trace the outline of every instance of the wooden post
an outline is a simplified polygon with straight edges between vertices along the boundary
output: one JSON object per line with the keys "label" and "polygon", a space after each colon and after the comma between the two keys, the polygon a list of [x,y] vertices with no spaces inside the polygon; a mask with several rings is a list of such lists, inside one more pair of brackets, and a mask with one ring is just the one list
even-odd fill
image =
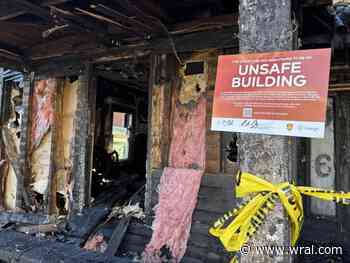
{"label": "wooden post", "polygon": [[[2,129],[1,127],[3,123],[2,119],[3,105],[3,95],[4,95],[3,91],[4,87],[4,75],[3,77],[4,69],[2,68],[0,68],[0,134],[2,134]],[[3,207],[4,209],[4,197],[5,199],[4,192],[4,181],[5,173],[3,168],[1,166],[0,169],[0,211]],[[0,161],[4,159],[5,155],[3,143],[0,135]]]}
{"label": "wooden post", "polygon": [[83,209],[89,205],[91,186],[92,151],[93,143],[93,133],[94,125],[90,125],[93,120],[93,103],[91,103],[92,92],[91,92],[94,87],[92,85],[95,81],[92,80],[92,65],[87,65],[83,74],[79,76],[79,84],[77,93],[78,101],[76,114],[74,122],[74,126],[75,132],[73,145],[73,164],[72,173],[74,177],[73,198],[73,202],[72,207],[73,213],[80,213]]}
{"label": "wooden post", "polygon": [[[249,0],[240,0],[240,19],[239,32],[240,52],[245,53],[284,50],[288,50],[292,49],[293,39],[293,35],[291,23],[291,0],[271,0],[267,1]],[[239,161],[241,170],[249,172],[260,176],[273,183],[282,182],[291,180],[294,168],[295,141],[291,138],[279,136],[253,135],[240,133],[238,142],[239,152]],[[240,258],[241,262],[253,262],[257,263],[264,262],[291,262],[291,256],[275,255],[262,255],[254,252],[254,247],[261,246],[290,246],[290,233],[289,222],[283,210],[282,206],[278,204],[273,212],[269,215],[268,219],[248,245],[251,245],[251,253]]]}
{"label": "wooden post", "polygon": [[24,83],[23,90],[23,112],[21,126],[21,134],[19,150],[19,162],[20,166],[21,174],[17,175],[17,187],[16,206],[20,209],[23,205],[23,198],[28,199],[25,201],[25,205],[31,204],[31,200],[27,195],[27,191],[31,182],[31,175],[28,162],[29,145],[31,125],[31,119],[30,121],[32,102],[32,97],[34,86],[34,73],[24,73],[23,78],[24,78],[23,83]]}
{"label": "wooden post", "polygon": [[148,141],[147,164],[147,179],[146,186],[145,207],[146,215],[150,218],[153,213],[152,208],[152,196],[155,192],[159,181],[159,177],[154,176],[154,169],[161,169],[168,165],[168,160],[170,141],[170,133],[172,93],[172,86],[176,77],[173,72],[176,72],[174,57],[167,54],[163,54],[159,55],[151,55],[150,60],[149,94],[148,111]]}

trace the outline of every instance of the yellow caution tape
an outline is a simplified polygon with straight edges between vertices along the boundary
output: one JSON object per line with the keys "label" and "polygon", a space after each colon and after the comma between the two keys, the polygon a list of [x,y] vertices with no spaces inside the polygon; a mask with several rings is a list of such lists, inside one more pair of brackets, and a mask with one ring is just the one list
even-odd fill
{"label": "yellow caution tape", "polygon": [[[350,205],[350,193],[332,191],[310,187],[296,186],[287,182],[278,184],[273,184],[263,179],[251,174],[242,172],[238,172],[236,179],[237,184],[236,189],[236,197],[243,197],[254,194],[252,199],[242,204],[238,207],[228,212],[214,223],[214,226],[209,230],[210,234],[220,239],[223,245],[228,252],[238,252],[245,243],[257,232],[259,228],[265,221],[268,215],[274,208],[279,199],[289,217],[291,226],[291,242],[293,246],[296,244],[302,227],[304,215],[303,208],[302,195],[305,195],[346,205]],[[237,262],[237,258],[233,258],[230,263]]]}

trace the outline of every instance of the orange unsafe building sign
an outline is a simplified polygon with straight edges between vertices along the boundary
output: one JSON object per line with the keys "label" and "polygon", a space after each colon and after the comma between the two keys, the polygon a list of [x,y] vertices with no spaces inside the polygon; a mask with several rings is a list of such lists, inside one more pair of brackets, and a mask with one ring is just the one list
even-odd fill
{"label": "orange unsafe building sign", "polygon": [[325,119],[327,102],[331,49],[316,49],[314,50],[288,51],[253,54],[227,55],[219,56],[213,108],[212,130],[221,131],[253,133],[320,138],[324,137]]}

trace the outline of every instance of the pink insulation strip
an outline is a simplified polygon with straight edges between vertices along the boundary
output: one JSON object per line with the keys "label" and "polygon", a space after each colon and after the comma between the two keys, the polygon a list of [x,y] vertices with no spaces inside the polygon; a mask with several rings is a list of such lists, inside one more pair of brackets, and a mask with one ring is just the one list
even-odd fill
{"label": "pink insulation strip", "polygon": [[170,168],[168,167],[164,169],[160,184],[159,202],[156,208],[156,216],[153,225],[154,229],[151,241],[146,247],[145,252],[144,261],[149,263],[162,262],[162,260],[156,256],[157,254],[164,245],[170,249],[175,262],[179,262],[186,252],[187,242],[189,237],[193,212],[197,202],[197,198],[203,171],[191,169],[175,168]]}
{"label": "pink insulation strip", "polygon": [[166,167],[163,172],[160,182],[159,202],[155,209],[156,215],[153,224],[153,233],[152,238],[145,250],[143,260],[147,263],[166,262],[159,257],[161,247],[165,246],[169,248],[173,258],[173,262],[180,262],[186,251],[191,225],[193,212],[196,206],[198,194],[205,164],[206,151],[205,150],[206,126],[206,100],[203,96],[196,105],[188,106],[177,104],[174,117],[174,128],[170,150],[169,165],[172,167]]}
{"label": "pink insulation strip", "polygon": [[205,152],[206,118],[206,99],[202,96],[197,105],[190,110],[187,108],[190,106],[176,105],[174,120],[174,127],[172,140],[170,148],[169,166],[179,168],[195,168],[193,167],[204,169],[205,165],[206,151]]}
{"label": "pink insulation strip", "polygon": [[48,79],[46,80],[41,80],[36,82],[34,89],[32,105],[32,113],[31,142],[31,146],[32,150],[38,147],[41,141],[46,134],[49,130],[54,120],[54,97],[56,85],[55,79]]}

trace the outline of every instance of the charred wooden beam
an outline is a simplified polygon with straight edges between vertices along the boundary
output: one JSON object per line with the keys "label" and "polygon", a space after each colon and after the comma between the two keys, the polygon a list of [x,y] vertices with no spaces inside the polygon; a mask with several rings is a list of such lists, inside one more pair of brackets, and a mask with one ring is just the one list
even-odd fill
{"label": "charred wooden beam", "polygon": [[63,4],[68,2],[72,2],[72,0],[46,0],[48,1],[43,1],[43,3],[41,3],[41,6],[49,6]]}
{"label": "charred wooden beam", "polygon": [[79,98],[76,113],[75,120],[74,118],[75,135],[73,143],[73,162],[72,173],[74,176],[73,198],[72,211],[74,213],[81,213],[84,208],[88,207],[90,203],[91,171],[91,156],[87,155],[90,151],[89,147],[93,147],[89,144],[91,135],[89,128],[92,110],[89,104],[89,89],[91,84],[92,70],[91,65],[86,65],[86,68],[83,74],[79,76],[79,84],[77,94]]}
{"label": "charred wooden beam", "polygon": [[115,19],[120,23],[124,24],[128,24],[132,27],[134,27],[139,30],[146,32],[154,32],[155,29],[151,27],[144,23],[143,23],[132,17],[127,16],[111,8],[101,4],[96,4],[98,5],[91,5],[90,7],[107,16],[113,17]]}
{"label": "charred wooden beam", "polygon": [[333,3],[333,1],[331,0],[306,0],[305,2],[304,0],[303,6],[308,7],[316,6],[327,5],[332,5]]}
{"label": "charred wooden beam", "polygon": [[170,28],[170,31],[172,35],[178,34],[191,33],[201,31],[207,31],[215,29],[220,29],[224,27],[233,27],[235,28],[238,24],[238,15],[234,14],[235,15],[229,15],[213,16],[213,17],[197,19],[189,22],[185,22],[177,24]]}
{"label": "charred wooden beam", "polygon": [[159,3],[161,2],[157,2],[150,0],[138,1],[132,0],[128,0],[132,3],[131,4],[135,5],[138,9],[143,10],[144,10],[149,14],[153,16],[157,17],[166,21],[170,19],[169,18],[165,11],[161,8],[160,4]]}
{"label": "charred wooden beam", "polygon": [[[30,13],[34,12],[34,14],[38,15],[37,10],[35,11],[27,10],[31,7],[28,5],[24,5],[24,6],[16,4],[16,1],[6,0],[4,0],[0,2],[0,21],[8,20],[22,15],[26,13]],[[46,1],[42,1],[41,6],[47,6],[56,5],[72,1],[73,0],[50,0]],[[45,13],[42,13],[43,9],[42,11],[38,11],[42,14],[39,16],[42,16],[47,17]],[[31,4],[30,2],[26,1],[27,3]]]}
{"label": "charred wooden beam", "polygon": [[[98,43],[104,46],[111,46],[115,45],[117,41],[112,37],[111,37],[107,28],[99,23],[95,23],[71,12],[63,9],[52,6],[50,6],[52,12],[54,12],[57,19],[60,20],[66,24],[69,24],[73,30],[85,32],[94,37]],[[120,33],[119,28],[117,33]]]}
{"label": "charred wooden beam", "polygon": [[118,225],[115,230],[114,230],[111,238],[108,244],[107,249],[105,252],[105,254],[109,256],[113,256],[117,253],[122,242],[124,238],[131,220],[131,217],[129,216],[125,216],[127,217],[122,218],[118,224]]}
{"label": "charred wooden beam", "polygon": [[89,32],[93,32],[97,35],[99,34],[103,34],[107,33],[107,30],[102,26],[96,23],[92,23],[92,22],[77,15],[69,11],[59,8],[58,7],[50,6],[51,10],[56,14],[56,18],[60,20],[69,21],[69,24],[78,29]]}
{"label": "charred wooden beam", "polygon": [[0,1],[0,20],[7,20],[13,18],[14,18],[25,13],[25,10],[22,8],[16,5],[11,1],[3,0],[5,1]]}
{"label": "charred wooden beam", "polygon": [[2,21],[12,19],[22,15],[26,13],[26,11],[16,9],[16,10],[14,9],[13,11],[9,11],[5,10],[8,12],[1,11],[4,13],[2,14],[0,14],[0,20]]}
{"label": "charred wooden beam", "polygon": [[26,0],[11,0],[15,3],[18,4],[18,5],[29,13],[35,14],[36,15],[44,19],[45,20],[50,20],[51,18],[49,11],[44,8],[41,7]]}
{"label": "charred wooden beam", "polygon": [[[22,175],[17,182],[17,206],[22,208],[22,192],[28,193],[27,192],[30,187],[31,179],[28,156],[30,143],[30,133],[31,121],[30,116],[32,105],[32,97],[34,86],[34,73],[29,74],[25,72],[24,76],[23,97],[22,96],[23,103],[22,105],[23,109],[21,130],[19,159],[20,166],[22,171]],[[32,203],[29,199],[26,203]]]}
{"label": "charred wooden beam", "polygon": [[142,38],[144,38],[144,34],[143,34],[137,30],[136,31],[133,27],[127,26],[119,22],[104,16],[79,8],[75,8],[75,10],[76,10],[83,14],[94,18],[101,21],[106,22],[117,28],[119,30],[123,30],[126,32],[131,33]]}
{"label": "charred wooden beam", "polygon": [[[238,43],[233,33],[237,30],[237,27],[225,28],[220,30],[214,29],[206,31],[200,32],[196,32],[187,34],[177,35],[171,36],[172,38],[177,52],[188,52],[192,51],[208,49],[213,48],[218,49],[227,48],[238,47]],[[168,38],[164,38],[151,41],[150,47],[154,52],[159,53],[165,53],[174,52],[174,48],[172,47],[170,37],[166,37]],[[215,37],[212,36],[215,35]]]}
{"label": "charred wooden beam", "polygon": [[[51,59],[47,53],[48,58],[42,59],[37,59],[33,61],[33,70],[41,72],[47,72],[50,70],[57,70],[64,69],[64,65],[68,66],[78,62],[81,63],[85,61],[95,62],[97,63],[129,58],[136,56],[144,56],[148,54],[152,51],[155,53],[172,53],[173,49],[168,38],[162,38],[149,41],[144,41],[134,45],[128,45],[117,48],[111,48],[107,50],[100,50],[90,51],[85,53],[82,51],[78,54],[70,53],[74,50],[70,51],[66,50],[66,54],[56,55]],[[237,48],[238,44],[237,39],[234,37],[232,27],[219,30],[214,30],[174,36],[173,39],[178,52],[188,52],[208,49]],[[45,46],[41,46],[41,50],[45,50]],[[213,38],[213,34],[215,34],[215,38]]]}
{"label": "charred wooden beam", "polygon": [[23,61],[24,59],[24,53],[23,51],[18,49],[18,48],[8,44],[0,41],[0,52],[1,52],[10,56],[11,57],[16,60]]}
{"label": "charred wooden beam", "polygon": [[162,26],[159,24],[159,20],[160,21],[158,17],[154,17],[151,15],[146,13],[135,5],[136,4],[132,3],[128,0],[112,0],[112,2],[114,2],[130,12],[132,14],[136,15],[139,21],[151,25],[157,29],[158,31],[161,30],[162,30]]}

